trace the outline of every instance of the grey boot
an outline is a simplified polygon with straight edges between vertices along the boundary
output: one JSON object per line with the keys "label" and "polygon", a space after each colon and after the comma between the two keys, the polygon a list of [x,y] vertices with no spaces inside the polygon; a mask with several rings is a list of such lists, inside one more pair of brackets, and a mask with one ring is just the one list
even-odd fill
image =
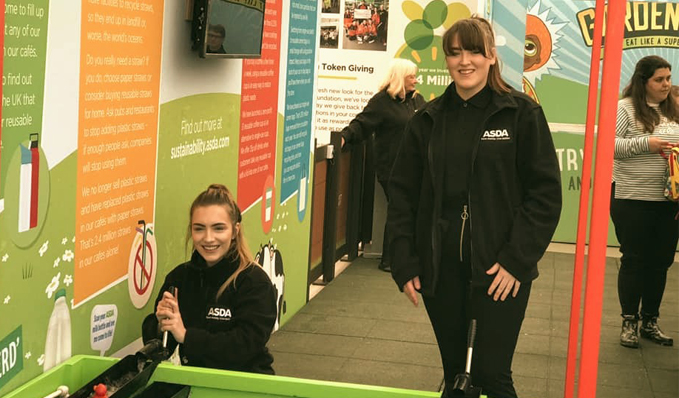
{"label": "grey boot", "polygon": [[650,340],[658,344],[665,346],[673,346],[673,338],[672,338],[664,333],[659,329],[657,321],[657,317],[650,317],[642,319],[642,325],[640,333],[642,337]]}
{"label": "grey boot", "polygon": [[620,345],[631,348],[638,348],[639,344],[638,329],[638,317],[635,315],[622,315],[623,319],[621,332],[620,335]]}

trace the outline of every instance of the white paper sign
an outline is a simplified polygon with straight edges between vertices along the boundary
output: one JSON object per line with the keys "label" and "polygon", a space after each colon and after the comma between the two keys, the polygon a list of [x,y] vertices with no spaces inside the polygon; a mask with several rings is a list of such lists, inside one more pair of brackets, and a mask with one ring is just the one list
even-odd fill
{"label": "white paper sign", "polygon": [[99,351],[101,356],[104,356],[106,351],[110,349],[114,336],[115,328],[117,321],[117,314],[118,316],[117,305],[97,305],[93,308],[91,313],[90,336],[90,343],[93,350]]}

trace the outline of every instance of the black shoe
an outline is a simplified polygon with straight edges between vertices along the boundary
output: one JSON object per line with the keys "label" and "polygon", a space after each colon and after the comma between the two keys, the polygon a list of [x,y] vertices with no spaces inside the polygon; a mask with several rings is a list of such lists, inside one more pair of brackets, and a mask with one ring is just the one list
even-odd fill
{"label": "black shoe", "polygon": [[379,269],[385,272],[391,272],[391,268],[390,264],[380,262],[378,266],[378,270]]}
{"label": "black shoe", "polygon": [[652,317],[647,319],[643,319],[641,329],[640,331],[641,337],[648,339],[658,344],[665,346],[673,346],[673,338],[663,333],[659,328],[657,321],[657,317]]}
{"label": "black shoe", "polygon": [[622,329],[620,335],[620,345],[631,348],[638,348],[639,344],[638,329],[638,319],[636,315],[623,315]]}

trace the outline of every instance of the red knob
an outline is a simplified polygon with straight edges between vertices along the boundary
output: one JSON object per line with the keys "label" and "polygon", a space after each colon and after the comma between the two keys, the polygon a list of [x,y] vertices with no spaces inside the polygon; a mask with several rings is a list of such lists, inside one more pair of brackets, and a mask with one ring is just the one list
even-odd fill
{"label": "red knob", "polygon": [[93,398],[106,398],[107,396],[107,388],[105,384],[100,383],[93,387],[95,394]]}

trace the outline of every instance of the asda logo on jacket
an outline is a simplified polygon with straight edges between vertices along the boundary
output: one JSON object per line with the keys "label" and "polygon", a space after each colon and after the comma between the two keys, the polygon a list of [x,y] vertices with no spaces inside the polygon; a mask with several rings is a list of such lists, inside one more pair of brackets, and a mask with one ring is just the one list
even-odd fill
{"label": "asda logo on jacket", "polygon": [[511,138],[509,133],[507,129],[496,129],[494,130],[485,130],[481,138],[481,140],[488,140],[492,141],[501,140],[510,140]]}
{"label": "asda logo on jacket", "polygon": [[230,308],[216,307],[210,307],[207,312],[206,319],[223,321],[227,321],[231,320],[232,314]]}

